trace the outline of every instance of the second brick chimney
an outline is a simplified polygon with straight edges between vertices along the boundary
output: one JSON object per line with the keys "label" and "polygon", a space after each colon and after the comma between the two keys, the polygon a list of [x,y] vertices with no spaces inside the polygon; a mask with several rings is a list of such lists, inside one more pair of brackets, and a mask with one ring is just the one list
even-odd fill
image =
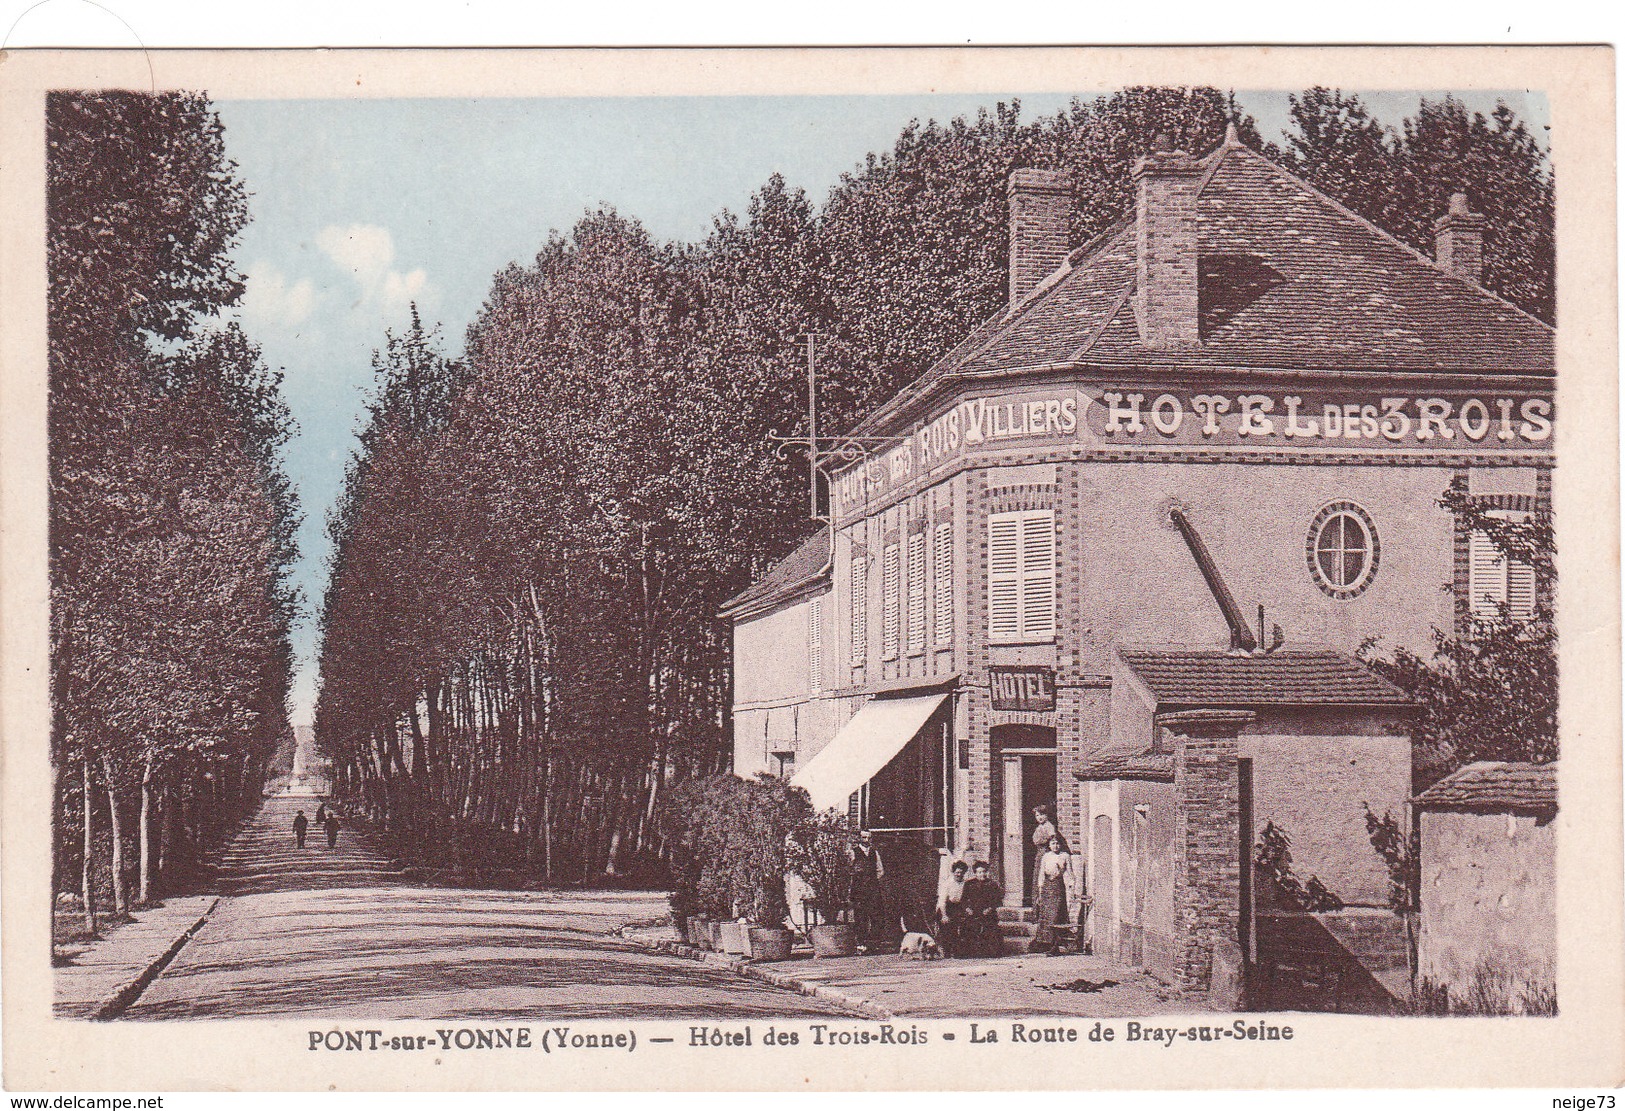
{"label": "second brick chimney", "polygon": [[1171,150],[1165,136],[1158,138],[1158,149],[1136,163],[1133,172],[1136,188],[1137,257],[1135,311],[1141,340],[1146,346],[1162,348],[1196,345],[1199,341],[1197,205],[1203,167],[1186,152]]}
{"label": "second brick chimney", "polygon": [[1467,195],[1463,193],[1456,193],[1451,196],[1447,213],[1434,223],[1437,262],[1443,268],[1475,283],[1482,284],[1483,235],[1487,217],[1470,211]]}
{"label": "second brick chimney", "polygon": [[1072,204],[1070,176],[1065,173],[1035,169],[1017,169],[1012,172],[1008,184],[1009,216],[1009,304],[1013,306],[1024,298],[1063,263],[1069,254],[1069,220]]}

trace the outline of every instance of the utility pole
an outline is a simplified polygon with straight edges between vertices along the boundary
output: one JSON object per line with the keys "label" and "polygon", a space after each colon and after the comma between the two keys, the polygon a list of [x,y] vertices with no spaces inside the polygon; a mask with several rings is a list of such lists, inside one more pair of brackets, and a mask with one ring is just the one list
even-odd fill
{"label": "utility pole", "polygon": [[808,438],[809,484],[809,497],[810,517],[815,520],[820,519],[818,495],[819,453],[817,434],[817,410],[815,344],[818,339],[825,337],[817,333],[810,333],[806,335],[807,353]]}

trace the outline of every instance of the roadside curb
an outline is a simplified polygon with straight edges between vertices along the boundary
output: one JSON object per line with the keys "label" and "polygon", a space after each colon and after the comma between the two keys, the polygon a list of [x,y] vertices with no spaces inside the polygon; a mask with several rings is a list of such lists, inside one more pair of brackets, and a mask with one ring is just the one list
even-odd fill
{"label": "roadside curb", "polygon": [[633,932],[634,926],[624,926],[618,932],[621,937],[644,949],[701,963],[833,1004],[862,1017],[890,1022],[897,1017],[885,1008],[869,1000],[804,980],[748,960],[731,958],[725,955],[704,951],[682,943],[645,938]]}
{"label": "roadside curb", "polygon": [[221,896],[213,896],[196,920],[173,941],[166,950],[131,981],[99,1004],[89,1017],[90,1021],[108,1021],[118,1018],[168,965],[186,944],[203,926],[221,900]]}

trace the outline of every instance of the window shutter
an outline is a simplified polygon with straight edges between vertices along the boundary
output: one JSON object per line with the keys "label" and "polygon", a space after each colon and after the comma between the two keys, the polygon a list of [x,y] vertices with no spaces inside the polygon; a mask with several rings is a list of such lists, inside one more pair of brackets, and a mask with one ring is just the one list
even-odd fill
{"label": "window shutter", "polygon": [[935,627],[934,642],[938,647],[952,644],[954,611],[953,578],[953,548],[951,523],[942,523],[937,526],[934,539],[934,621]]}
{"label": "window shutter", "polygon": [[1017,640],[1021,634],[1020,601],[1020,523],[1017,515],[996,515],[989,518],[989,637],[995,641]]}
{"label": "window shutter", "polygon": [[910,653],[923,652],[925,645],[926,617],[925,613],[926,591],[926,535],[923,531],[910,535],[908,543],[907,592],[907,648]]}
{"label": "window shutter", "polygon": [[1029,513],[1022,520],[1021,543],[1021,638],[1026,639],[1048,639],[1054,637],[1056,624],[1054,527],[1052,511]]}
{"label": "window shutter", "polygon": [[1529,563],[1515,559],[1510,561],[1507,570],[1507,591],[1510,614],[1514,619],[1526,621],[1533,617],[1535,598],[1535,582],[1534,567]]}
{"label": "window shutter", "polygon": [[1494,620],[1499,614],[1499,605],[1507,601],[1507,578],[1505,564],[1500,552],[1484,532],[1475,530],[1469,536],[1469,592],[1471,613],[1477,619]]}
{"label": "window shutter", "polygon": [[899,546],[894,544],[885,546],[883,558],[883,630],[882,659],[897,659],[899,648],[899,610],[900,606],[899,587]]}
{"label": "window shutter", "polygon": [[850,660],[853,665],[862,665],[867,661],[867,605],[868,595],[867,574],[868,562],[866,556],[855,556],[851,564],[851,597]]}
{"label": "window shutter", "polygon": [[820,692],[824,689],[823,674],[823,648],[822,643],[823,621],[823,597],[810,598],[808,609],[808,641],[809,689],[814,692]]}
{"label": "window shutter", "polygon": [[[1534,614],[1535,579],[1533,566],[1525,561],[1507,558],[1483,531],[1474,531],[1469,538],[1469,585],[1472,616],[1481,620],[1495,620],[1501,616],[1500,605],[1507,605],[1510,618],[1528,621]],[[1491,516],[1514,520],[1526,515],[1496,511]]]}

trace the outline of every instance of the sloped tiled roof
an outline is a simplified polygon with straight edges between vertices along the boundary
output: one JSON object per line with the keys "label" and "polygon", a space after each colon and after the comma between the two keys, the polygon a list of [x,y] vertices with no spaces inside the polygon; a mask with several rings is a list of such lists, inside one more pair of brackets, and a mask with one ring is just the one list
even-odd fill
{"label": "sloped tiled roof", "polygon": [[1406,706],[1410,704],[1404,692],[1342,652],[1324,649],[1281,649],[1265,655],[1231,654],[1223,650],[1181,649],[1121,649],[1121,657],[1151,691],[1159,706],[1219,707],[1284,706]]}
{"label": "sloped tiled roof", "polygon": [[1413,801],[1418,809],[1432,809],[1535,813],[1551,813],[1557,810],[1557,767],[1555,763],[1541,764],[1481,761],[1463,767],[1417,796]]}
{"label": "sloped tiled roof", "polygon": [[1174,775],[1173,754],[1143,750],[1138,752],[1111,751],[1095,753],[1080,759],[1073,769],[1075,777],[1082,780],[1140,779],[1162,781],[1171,781]]}
{"label": "sloped tiled roof", "polygon": [[1472,282],[1448,272],[1239,142],[1225,144],[1203,160],[1205,178],[1197,204],[1200,344],[1162,350],[1141,344],[1135,317],[1136,228],[1132,219],[1122,221],[1079,250],[1028,298],[986,322],[862,425],[863,431],[885,424],[890,414],[947,378],[978,377],[1031,368],[1165,366],[1185,372],[1226,368],[1551,377],[1555,368],[1554,329]]}
{"label": "sloped tiled roof", "polygon": [[784,559],[773,565],[759,581],[726,601],[720,612],[721,616],[736,616],[765,609],[782,600],[791,597],[816,582],[828,564],[830,556],[830,530],[826,527],[813,534]]}

